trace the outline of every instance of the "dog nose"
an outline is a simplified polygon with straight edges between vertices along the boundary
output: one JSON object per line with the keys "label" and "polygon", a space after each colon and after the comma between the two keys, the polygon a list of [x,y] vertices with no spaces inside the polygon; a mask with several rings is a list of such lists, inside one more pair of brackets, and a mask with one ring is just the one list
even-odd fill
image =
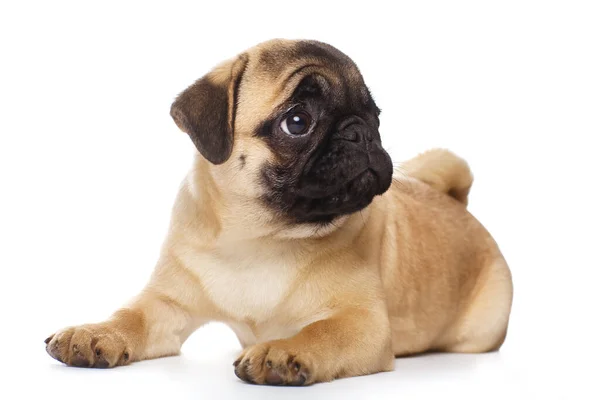
{"label": "dog nose", "polygon": [[337,136],[341,139],[353,142],[359,143],[364,142],[364,143],[373,141],[373,134],[369,126],[361,119],[357,117],[353,116],[344,120],[338,124],[337,131]]}

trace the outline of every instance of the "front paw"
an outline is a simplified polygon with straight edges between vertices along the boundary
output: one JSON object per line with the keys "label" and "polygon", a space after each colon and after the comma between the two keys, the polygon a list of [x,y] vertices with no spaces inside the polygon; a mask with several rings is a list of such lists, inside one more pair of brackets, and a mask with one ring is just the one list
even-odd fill
{"label": "front paw", "polygon": [[131,351],[123,337],[118,331],[107,324],[92,324],[75,327],[67,328],[52,335],[45,340],[46,346],[46,350],[50,356],[57,360],[70,366],[83,367],[108,368],[128,364],[131,360]]}
{"label": "front paw", "polygon": [[239,358],[234,362],[235,372],[236,376],[242,380],[250,383],[274,385],[289,385],[293,386],[310,385],[316,381],[315,364],[311,356],[290,346],[288,342],[284,340],[280,340],[254,345],[244,350]]}

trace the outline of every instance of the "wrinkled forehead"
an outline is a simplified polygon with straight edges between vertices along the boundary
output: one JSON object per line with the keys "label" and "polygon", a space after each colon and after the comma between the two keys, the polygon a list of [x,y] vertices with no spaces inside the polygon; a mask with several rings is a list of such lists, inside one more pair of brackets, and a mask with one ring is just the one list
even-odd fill
{"label": "wrinkled forehead", "polygon": [[356,67],[352,60],[342,52],[330,45],[315,41],[295,41],[275,40],[263,43],[255,47],[257,54],[257,67],[274,78],[280,76],[290,69],[292,69],[296,66],[310,63],[329,67],[342,75],[346,72],[350,73],[357,72]]}
{"label": "wrinkled forehead", "polygon": [[272,40],[258,45],[247,52],[249,57],[245,72],[239,88],[236,124],[236,129],[250,131],[263,120],[269,117],[275,108],[290,98],[297,86],[304,77],[311,74],[317,74],[323,77],[331,87],[333,92],[340,92],[340,97],[349,90],[356,91],[355,95],[362,97],[364,102],[368,102],[369,95],[360,72],[352,60],[343,53],[332,46],[319,42],[311,41]]}

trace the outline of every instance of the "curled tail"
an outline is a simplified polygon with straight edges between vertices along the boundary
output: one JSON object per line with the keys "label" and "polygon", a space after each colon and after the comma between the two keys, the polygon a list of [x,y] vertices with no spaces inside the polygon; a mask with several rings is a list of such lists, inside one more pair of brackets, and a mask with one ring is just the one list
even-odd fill
{"label": "curled tail", "polygon": [[473,176],[469,167],[466,161],[449,151],[444,149],[432,149],[421,154],[407,161],[400,166],[400,171],[406,175],[420,180],[425,183],[467,205],[468,201],[468,196],[473,180]]}

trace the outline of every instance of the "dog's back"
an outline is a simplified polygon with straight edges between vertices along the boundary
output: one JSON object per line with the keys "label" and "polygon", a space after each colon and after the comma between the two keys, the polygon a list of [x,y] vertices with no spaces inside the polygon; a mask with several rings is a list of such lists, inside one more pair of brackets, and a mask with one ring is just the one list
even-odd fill
{"label": "dog's back", "polygon": [[422,154],[402,164],[396,171],[396,176],[389,191],[374,202],[371,213],[372,229],[377,230],[376,226],[385,226],[379,259],[393,334],[393,346],[395,355],[407,355],[429,350],[461,352],[483,352],[497,349],[504,342],[512,300],[512,285],[510,272],[494,240],[484,227],[464,208],[473,179],[470,169],[465,161],[447,150],[436,149]]}

